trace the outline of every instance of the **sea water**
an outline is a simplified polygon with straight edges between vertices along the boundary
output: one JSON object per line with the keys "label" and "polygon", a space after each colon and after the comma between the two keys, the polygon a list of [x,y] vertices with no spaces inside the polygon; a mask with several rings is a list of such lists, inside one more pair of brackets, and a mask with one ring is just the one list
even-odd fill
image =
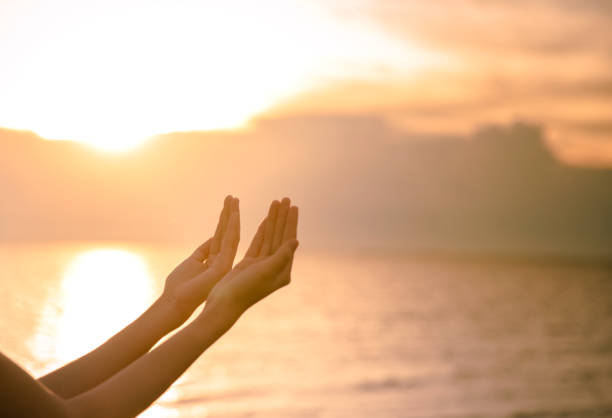
{"label": "sea water", "polygon": [[[455,259],[361,252],[357,254],[309,251],[301,247],[295,263],[292,283],[249,310],[229,332],[216,342],[142,417],[513,417],[612,417],[612,268],[604,266],[562,263]],[[182,247],[124,244],[60,243],[0,245],[0,310],[0,349],[37,377],[91,350],[139,315],[162,290],[164,278],[190,249]]]}

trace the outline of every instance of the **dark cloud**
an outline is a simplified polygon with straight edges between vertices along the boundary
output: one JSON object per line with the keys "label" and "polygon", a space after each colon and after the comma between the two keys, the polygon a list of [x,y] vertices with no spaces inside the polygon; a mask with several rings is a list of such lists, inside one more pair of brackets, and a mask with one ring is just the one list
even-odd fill
{"label": "dark cloud", "polygon": [[612,121],[603,121],[599,122],[595,122],[589,123],[583,122],[573,123],[559,122],[563,127],[583,132],[598,134],[603,134],[612,136]]}

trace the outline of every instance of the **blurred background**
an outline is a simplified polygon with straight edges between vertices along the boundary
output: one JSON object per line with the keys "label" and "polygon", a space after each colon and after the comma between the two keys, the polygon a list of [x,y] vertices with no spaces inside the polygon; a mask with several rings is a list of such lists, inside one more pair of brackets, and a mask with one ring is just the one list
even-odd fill
{"label": "blurred background", "polygon": [[169,271],[213,232],[225,194],[241,198],[243,251],[271,200],[289,196],[300,209],[300,248],[292,284],[256,307],[206,353],[143,417],[612,417],[612,75],[612,3],[603,0],[309,1],[0,1],[0,261],[2,350],[37,376],[91,350],[135,318],[158,294]]}

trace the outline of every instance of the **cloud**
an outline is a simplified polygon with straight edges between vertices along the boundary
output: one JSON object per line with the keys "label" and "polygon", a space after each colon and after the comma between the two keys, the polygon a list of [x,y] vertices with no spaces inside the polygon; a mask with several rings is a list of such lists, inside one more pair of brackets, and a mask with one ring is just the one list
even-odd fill
{"label": "cloud", "polygon": [[235,128],[283,98],[308,89],[314,85],[348,77],[368,77],[380,68],[400,73],[412,70],[426,54],[413,48],[407,54],[406,45],[382,32],[331,17],[324,6],[308,2],[279,0],[204,2],[195,0],[150,2],[141,0],[96,2],[76,0],[59,0],[52,3],[34,0],[26,2],[0,2],[0,60],[0,126],[31,130],[47,138],[85,140],[101,143],[105,141],[125,142],[165,132]]}
{"label": "cloud", "polygon": [[533,53],[538,55],[559,54],[565,55],[569,52],[597,51],[604,54],[608,51],[612,38],[608,30],[612,15],[609,2],[589,1],[496,1],[460,0],[451,2],[425,2],[403,1],[365,2],[361,12],[371,17],[383,27],[407,39],[415,39],[446,48],[453,48],[485,54],[494,51],[498,53],[517,52],[523,55]]}
{"label": "cloud", "polygon": [[610,2],[589,0],[536,1],[468,0],[445,1],[341,0],[304,2],[269,0],[255,3],[237,0],[218,6],[196,2],[105,2],[92,9],[83,2],[67,0],[50,6],[41,2],[0,4],[0,53],[7,65],[0,67],[5,93],[0,99],[2,126],[30,129],[48,137],[88,140],[104,144],[112,137],[118,145],[153,133],[233,127],[256,115],[283,117],[312,113],[378,115],[411,132],[467,135],[486,123],[508,124],[515,120],[533,121],[545,129],[556,153],[574,164],[612,164],[612,131],[606,127],[612,118],[612,14]]}
{"label": "cloud", "polygon": [[386,1],[334,2],[337,14],[368,22],[404,42],[408,51],[414,45],[446,58],[443,63],[399,78],[381,76],[370,80],[355,79],[345,80],[297,95],[268,112],[280,116],[304,113],[343,113],[377,114],[409,131],[443,134],[463,133],[470,134],[483,124],[509,124],[516,120],[532,121],[542,126],[549,134],[547,139],[555,149],[555,153],[573,164],[612,165],[612,130],[608,128],[612,115],[612,30],[612,15],[609,2],[589,1],[492,1],[460,0],[451,2]]}
{"label": "cloud", "polygon": [[302,209],[301,233],[303,242],[309,248],[346,249],[373,248],[500,253],[602,254],[612,249],[612,202],[609,191],[612,186],[612,170],[570,167],[560,163],[549,150],[539,127],[523,124],[483,127],[470,137],[407,134],[391,127],[377,116],[324,116],[261,120],[250,131],[233,133],[188,133],[163,136],[131,154],[116,156],[95,153],[78,144],[43,141],[3,131],[0,137],[3,153],[0,157],[2,198],[0,231],[4,240],[95,239],[196,242],[213,229],[220,201],[227,192],[241,196],[246,238],[251,234],[270,200],[289,194]]}

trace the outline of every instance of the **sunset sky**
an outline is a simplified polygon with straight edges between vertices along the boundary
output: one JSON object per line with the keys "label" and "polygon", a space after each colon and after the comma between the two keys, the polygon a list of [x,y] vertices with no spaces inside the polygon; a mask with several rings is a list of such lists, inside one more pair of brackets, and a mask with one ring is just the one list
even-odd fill
{"label": "sunset sky", "polygon": [[152,135],[168,132],[241,128],[258,117],[324,114],[380,117],[404,131],[413,133],[467,135],[486,123],[508,124],[520,119],[543,126],[546,138],[560,158],[575,163],[612,165],[612,2],[601,0],[527,1],[463,0],[434,2],[354,0],[316,1],[90,1],[0,1],[0,127],[33,131],[44,138],[86,141],[103,148],[126,149]]}
{"label": "sunset sky", "polygon": [[[111,382],[146,382],[146,361],[159,359],[149,390],[158,395],[166,389],[160,370],[181,379],[142,417],[203,416],[401,416],[409,410],[420,416],[601,416],[612,411],[612,359],[612,157],[612,0],[0,0],[0,258],[2,291],[0,329],[7,330],[0,356],[0,368],[13,360],[38,377],[112,340],[121,356],[104,349],[85,360],[86,379],[79,378],[74,361],[67,371],[38,380],[37,392],[56,380],[58,398],[76,406],[91,393],[122,394]],[[242,324],[187,374],[164,360],[176,356],[188,367],[201,353],[193,342],[213,343],[252,303],[278,284],[286,285],[293,267],[293,286]],[[181,323],[203,302],[202,316],[230,313],[220,329],[180,330],[176,335],[187,355],[184,360],[170,343],[154,345],[159,337]],[[142,312],[160,327],[128,326],[143,343],[132,348],[126,333],[108,339]],[[294,266],[294,242],[275,251],[279,231],[300,241]],[[118,358],[108,371],[92,363]],[[234,262],[216,249],[236,249]],[[132,362],[139,379],[123,369]],[[199,273],[190,283],[178,276]],[[83,383],[76,392],[69,379]],[[133,400],[146,399],[135,390]]]}

